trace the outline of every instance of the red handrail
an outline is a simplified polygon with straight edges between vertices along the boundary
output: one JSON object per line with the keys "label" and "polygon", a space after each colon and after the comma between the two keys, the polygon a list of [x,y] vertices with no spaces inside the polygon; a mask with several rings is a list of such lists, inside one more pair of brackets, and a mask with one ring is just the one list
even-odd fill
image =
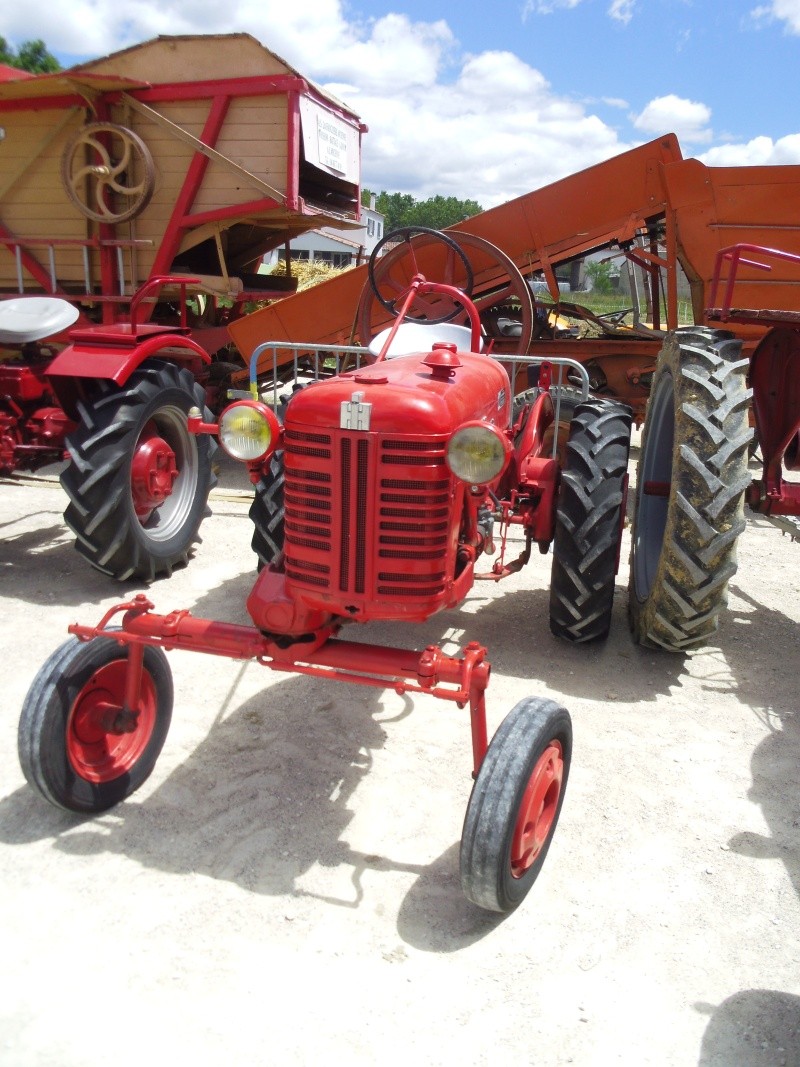
{"label": "red handrail", "polygon": [[[761,270],[770,272],[772,268],[769,264],[743,257],[743,253],[752,253],[762,256],[794,262],[800,264],[800,256],[780,250],[748,243],[739,243],[719,250],[716,256],[708,302],[708,307],[720,312],[720,318],[726,320],[731,308],[733,291],[739,266],[743,264]],[[730,263],[730,271],[726,281],[724,295],[721,305],[717,305],[717,295],[723,269],[725,263]]]}

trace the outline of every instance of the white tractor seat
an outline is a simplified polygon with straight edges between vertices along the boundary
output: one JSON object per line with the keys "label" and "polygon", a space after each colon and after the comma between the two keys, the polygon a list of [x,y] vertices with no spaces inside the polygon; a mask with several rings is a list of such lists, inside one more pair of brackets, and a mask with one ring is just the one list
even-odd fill
{"label": "white tractor seat", "polygon": [[61,332],[73,324],[79,316],[79,311],[75,306],[62,299],[54,297],[24,297],[0,301],[0,343],[9,344],[22,344],[39,340]]}
{"label": "white tractor seat", "polygon": [[[454,343],[459,351],[470,351],[472,331],[469,327],[450,323],[435,324],[404,322],[399,327],[386,357],[387,359],[414,353],[432,351],[433,344],[439,342]],[[374,356],[379,355],[392,327],[387,327],[375,336],[368,346],[370,353]]]}

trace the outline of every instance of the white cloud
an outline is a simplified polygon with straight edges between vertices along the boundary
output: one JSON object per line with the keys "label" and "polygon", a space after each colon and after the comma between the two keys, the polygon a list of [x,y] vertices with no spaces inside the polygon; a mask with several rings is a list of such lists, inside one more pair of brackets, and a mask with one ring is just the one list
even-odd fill
{"label": "white cloud", "polygon": [[[0,14],[0,32],[14,43],[40,36],[57,55],[101,56],[160,34],[222,33],[246,30],[301,71],[351,106],[370,127],[363,143],[362,181],[372,189],[407,192],[420,199],[438,194],[474,199],[487,207],[546,184],[631,147],[585,105],[556,94],[542,73],[511,52],[462,53],[450,27],[443,21],[414,21],[406,15],[390,14],[376,20],[348,20],[343,0],[231,0],[227,6],[211,0],[76,0],[30,0]],[[582,0],[530,0],[530,10],[576,6]]]}
{"label": "white cloud", "polygon": [[636,0],[612,0],[608,10],[609,16],[613,19],[627,25],[632,18],[636,5]]}
{"label": "white cloud", "polygon": [[689,143],[706,143],[711,140],[712,132],[709,126],[711,111],[707,105],[679,97],[673,93],[651,100],[638,115],[630,116],[635,128],[649,135],[675,131],[681,141]]}
{"label": "white cloud", "polygon": [[759,136],[746,143],[730,144],[713,148],[697,157],[710,166],[735,166],[800,164],[800,134],[793,134],[781,138],[776,141],[766,136]]}
{"label": "white cloud", "polygon": [[421,200],[437,194],[475,199],[486,208],[529,191],[626,149],[613,130],[574,101],[556,96],[542,74],[509,52],[488,52],[466,57],[456,81],[391,96],[360,92],[353,100],[370,129],[363,148],[365,182],[373,188],[409,192]]}
{"label": "white cloud", "polygon": [[752,17],[757,21],[783,21],[786,29],[790,33],[800,35],[800,0],[772,0],[769,4],[761,5],[755,8],[751,12]]}
{"label": "white cloud", "polygon": [[524,22],[530,15],[543,14],[550,14],[559,9],[570,9],[574,8],[580,4],[583,0],[525,0],[522,9],[522,18]]}

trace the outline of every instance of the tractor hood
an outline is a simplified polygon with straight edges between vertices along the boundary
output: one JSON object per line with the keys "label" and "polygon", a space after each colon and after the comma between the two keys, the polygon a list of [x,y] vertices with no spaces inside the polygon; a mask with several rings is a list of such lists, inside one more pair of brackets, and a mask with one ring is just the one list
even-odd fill
{"label": "tractor hood", "polygon": [[389,359],[309,386],[296,393],[286,411],[286,428],[313,426],[403,436],[410,434],[432,436],[448,435],[467,421],[480,420],[504,430],[509,424],[511,396],[508,375],[503,367],[489,356],[459,351],[452,344],[436,344],[431,351]]}

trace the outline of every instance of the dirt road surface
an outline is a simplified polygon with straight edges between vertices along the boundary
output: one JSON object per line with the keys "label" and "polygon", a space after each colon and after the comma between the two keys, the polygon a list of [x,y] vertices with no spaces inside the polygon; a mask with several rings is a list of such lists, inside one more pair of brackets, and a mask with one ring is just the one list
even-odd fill
{"label": "dirt road surface", "polygon": [[[481,583],[462,607],[420,626],[372,626],[363,639],[408,646],[441,641],[448,652],[472,638],[488,645],[494,670],[489,692],[490,731],[521,697],[536,694],[562,699],[575,721],[574,760],[561,821],[543,872],[522,907],[504,921],[473,908],[459,891],[458,844],[471,783],[468,714],[444,702],[273,674],[254,664],[171,652],[176,692],[172,730],[152,777],[138,793],[111,812],[86,820],[53,809],[25,783],[17,759],[17,723],[26,688],[71,621],[95,622],[109,605],[144,587],[116,585],[84,564],[61,520],[64,501],[56,481],[0,484],[0,617],[4,700],[0,729],[0,946],[0,1063],[14,1067],[131,1067],[145,1063],[237,1064],[627,1065],[753,1067],[800,1064],[800,729],[797,708],[800,547],[761,521],[749,521],[723,627],[712,646],[686,657],[659,654],[632,646],[626,625],[627,535],[618,582],[614,633],[603,647],[569,647],[550,636],[547,619],[549,558],[536,557],[518,577],[498,586]],[[246,622],[245,599],[254,575],[245,480],[239,471],[225,471],[191,565],[149,589],[158,611],[186,608],[201,616]]]}

